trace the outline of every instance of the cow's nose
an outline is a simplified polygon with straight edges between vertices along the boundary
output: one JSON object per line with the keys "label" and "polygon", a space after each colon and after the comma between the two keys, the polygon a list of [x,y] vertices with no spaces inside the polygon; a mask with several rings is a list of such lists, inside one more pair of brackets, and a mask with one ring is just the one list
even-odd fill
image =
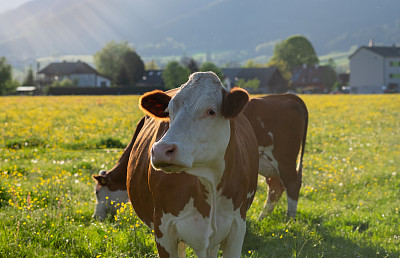
{"label": "cow's nose", "polygon": [[170,163],[174,158],[177,152],[177,145],[172,143],[163,143],[161,142],[153,146],[152,151],[152,156],[153,160],[163,163]]}

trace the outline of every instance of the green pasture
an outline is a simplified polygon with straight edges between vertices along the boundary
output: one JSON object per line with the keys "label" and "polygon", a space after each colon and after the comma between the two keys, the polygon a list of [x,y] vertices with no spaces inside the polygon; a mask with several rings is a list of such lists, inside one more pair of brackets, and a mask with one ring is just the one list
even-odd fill
{"label": "green pasture", "polygon": [[[135,214],[129,204],[123,205],[116,215],[103,222],[98,222],[92,218],[95,202],[94,187],[95,183],[91,176],[102,169],[109,169],[115,164],[132,135],[136,124],[142,115],[137,106],[138,96],[75,96],[71,97],[0,97],[0,257],[158,257],[151,230],[146,227]],[[256,197],[248,214],[247,232],[241,257],[400,257],[400,95],[302,95],[309,109],[310,118],[303,174],[303,181],[296,220],[286,220],[286,196],[282,198],[272,214],[259,223],[257,219],[266,198],[266,183],[261,177]],[[193,252],[188,248],[187,256],[194,257]]]}

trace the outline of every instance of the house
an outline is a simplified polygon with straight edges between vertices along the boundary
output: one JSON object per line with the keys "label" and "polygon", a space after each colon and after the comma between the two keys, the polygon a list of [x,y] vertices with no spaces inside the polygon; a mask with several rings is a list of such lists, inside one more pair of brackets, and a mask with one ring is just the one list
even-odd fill
{"label": "house", "polygon": [[337,77],[335,72],[330,66],[310,65],[304,65],[296,67],[292,71],[292,89],[298,92],[307,93],[307,92],[314,93],[325,93],[329,92],[332,88],[333,84],[337,81]]}
{"label": "house", "polygon": [[164,81],[162,77],[162,74],[163,70],[146,70],[143,76],[136,84],[137,87],[156,87],[159,89],[164,89],[165,87]]}
{"label": "house", "polygon": [[350,82],[351,92],[365,94],[391,92],[400,92],[400,47],[393,46],[389,47],[370,45],[372,46],[362,46],[349,57],[350,61],[350,72],[351,70]]}
{"label": "house", "polygon": [[252,93],[280,93],[288,91],[288,80],[284,79],[279,71],[276,67],[268,67],[266,68],[223,68],[222,71],[224,75],[224,83],[227,88],[230,89],[233,87],[237,86],[237,82],[241,79],[246,81],[256,79],[260,81],[258,89],[247,89]]}
{"label": "house", "polygon": [[45,68],[38,72],[39,77],[40,75],[39,82],[43,85],[50,85],[56,81],[62,82],[61,81],[67,78],[74,82],[76,87],[107,87],[111,86],[111,79],[106,76],[101,74],[89,65],[85,63],[80,61],[76,62],[68,62],[64,61],[59,63],[52,63],[45,67]]}

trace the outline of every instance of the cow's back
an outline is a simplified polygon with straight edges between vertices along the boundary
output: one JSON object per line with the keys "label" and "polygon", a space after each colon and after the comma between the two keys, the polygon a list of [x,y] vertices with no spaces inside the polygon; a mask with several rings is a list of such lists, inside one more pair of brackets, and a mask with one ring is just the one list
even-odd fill
{"label": "cow's back", "polygon": [[284,94],[280,95],[270,95],[258,98],[252,98],[248,106],[245,111],[245,115],[249,120],[256,135],[259,146],[269,146],[276,142],[274,151],[275,156],[281,158],[280,162],[285,162],[295,164],[300,149],[301,141],[305,133],[307,126],[305,123],[308,119],[307,109],[303,101],[295,95],[291,94]]}

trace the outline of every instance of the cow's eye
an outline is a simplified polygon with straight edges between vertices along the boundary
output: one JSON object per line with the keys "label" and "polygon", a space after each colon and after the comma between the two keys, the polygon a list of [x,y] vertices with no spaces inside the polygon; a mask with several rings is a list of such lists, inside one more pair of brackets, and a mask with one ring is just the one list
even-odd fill
{"label": "cow's eye", "polygon": [[210,116],[215,116],[216,115],[216,111],[212,109],[210,109],[207,111],[207,115]]}

